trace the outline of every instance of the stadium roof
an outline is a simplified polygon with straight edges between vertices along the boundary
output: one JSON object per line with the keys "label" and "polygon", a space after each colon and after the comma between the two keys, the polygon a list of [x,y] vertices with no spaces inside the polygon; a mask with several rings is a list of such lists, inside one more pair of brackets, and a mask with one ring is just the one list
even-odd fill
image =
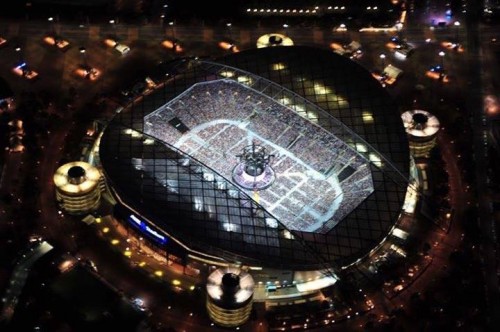
{"label": "stadium roof", "polygon": [[[299,269],[306,269],[344,266],[361,257],[379,244],[388,234],[399,216],[407,188],[409,165],[408,143],[397,107],[384,89],[365,69],[348,59],[324,50],[306,47],[274,47],[246,51],[220,59],[218,63],[198,60],[182,60],[188,70],[176,74],[161,88],[133,103],[110,123],[101,140],[100,156],[103,167],[112,186],[122,201],[152,222],[170,236],[196,251],[246,264]],[[369,161],[374,191],[332,228],[325,232],[308,232],[292,229],[279,220],[268,222],[275,217],[248,194],[205,164],[171,145],[147,134],[145,117],[191,88],[193,84],[223,79],[233,80],[276,100],[292,100],[293,108],[303,118],[314,112],[314,122],[339,138]],[[197,199],[202,195],[214,208],[210,211],[196,209]],[[179,182],[182,193],[169,191],[167,181],[173,179]],[[237,227],[226,227],[233,222]]]}

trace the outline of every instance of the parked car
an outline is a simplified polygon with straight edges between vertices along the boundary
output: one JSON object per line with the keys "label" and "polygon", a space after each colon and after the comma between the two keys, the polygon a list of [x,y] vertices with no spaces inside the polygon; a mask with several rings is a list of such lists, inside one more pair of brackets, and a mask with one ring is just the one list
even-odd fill
{"label": "parked car", "polygon": [[122,55],[124,55],[130,52],[130,47],[117,41],[113,39],[107,38],[109,39],[105,39],[105,45],[112,48]]}
{"label": "parked car", "polygon": [[353,41],[348,44],[344,45],[337,43],[332,43],[330,46],[333,50],[336,53],[341,55],[346,56],[352,59],[359,59],[363,54],[360,43],[356,41]]}
{"label": "parked car", "polygon": [[413,45],[409,44],[406,40],[401,38],[397,36],[392,36],[390,40],[386,45],[389,49],[397,55],[403,58],[405,58],[409,56],[413,53],[414,47]]}
{"label": "parked car", "polygon": [[445,83],[449,82],[449,80],[448,76],[445,71],[440,65],[435,65],[437,66],[433,66],[426,72],[426,76],[433,79],[439,80]]}
{"label": "parked car", "polygon": [[463,53],[464,51],[464,47],[460,43],[452,41],[443,41],[441,44],[441,46],[447,49],[458,52],[459,53]]}
{"label": "parked car", "polygon": [[20,152],[24,152],[25,148],[25,147],[22,142],[23,138],[21,135],[12,135],[9,139],[9,146],[10,147],[6,148],[9,152],[10,153]]}
{"label": "parked car", "polygon": [[91,67],[87,65],[80,65],[76,70],[75,72],[78,76],[88,80],[93,81],[100,77],[101,71],[93,67]]}
{"label": "parked car", "polygon": [[27,62],[24,62],[13,68],[13,72],[17,75],[24,78],[28,80],[34,80],[38,77],[38,73],[35,71],[29,68],[29,66],[25,63]]}
{"label": "parked car", "polygon": [[218,43],[219,47],[230,52],[235,53],[239,52],[239,49],[235,43],[229,40],[223,40]]}
{"label": "parked car", "polygon": [[146,95],[153,91],[154,89],[157,85],[154,80],[148,76],[143,79],[136,81],[132,86],[121,91],[121,95],[123,96],[125,100],[123,101],[128,101],[137,97],[141,95]]}
{"label": "parked car", "polygon": [[184,51],[184,49],[179,40],[175,39],[167,39],[163,41],[162,41],[161,45],[165,48],[170,49],[177,53],[180,53]]}
{"label": "parked car", "polygon": [[372,76],[378,80],[382,85],[384,87],[392,85],[396,82],[399,77],[403,74],[402,70],[390,64],[386,66],[382,72],[378,71],[374,71],[372,72]]}
{"label": "parked car", "polygon": [[69,49],[70,45],[70,43],[66,40],[60,37],[56,36],[47,36],[43,39],[45,43],[51,46],[55,47],[63,52]]}

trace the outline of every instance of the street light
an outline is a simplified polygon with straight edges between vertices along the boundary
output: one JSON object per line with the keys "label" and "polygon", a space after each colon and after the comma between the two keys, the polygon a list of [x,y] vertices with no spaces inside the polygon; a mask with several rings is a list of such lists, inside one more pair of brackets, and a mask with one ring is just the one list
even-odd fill
{"label": "street light", "polygon": [[460,23],[459,21],[455,21],[454,23],[455,29],[455,42],[458,42],[458,38],[459,32]]}
{"label": "street light", "polygon": [[18,53],[19,57],[19,65],[21,68],[23,76],[27,75],[26,74],[26,65],[21,66],[24,63],[24,61],[22,53],[22,48],[20,46],[16,46],[15,51]]}
{"label": "street light", "polygon": [[169,25],[171,28],[172,36],[173,40],[177,39],[175,37],[175,31],[174,26],[175,24],[172,20],[171,22],[170,20]]}
{"label": "street light", "polygon": [[345,24],[344,23],[340,23],[339,28],[336,30],[341,32],[342,40],[342,42],[345,43],[348,41],[346,39],[345,41],[346,35],[346,33],[347,29]]}
{"label": "street light", "polygon": [[382,70],[386,69],[385,68],[385,61],[386,55],[384,54],[380,54],[380,58],[382,63]]}
{"label": "street light", "polygon": [[289,26],[286,22],[284,25],[283,23],[284,33],[286,37],[287,35],[287,30]]}
{"label": "street light", "polygon": [[114,19],[110,19],[112,20],[109,20],[110,25],[111,24],[113,32],[114,38],[116,38],[116,30],[115,26],[116,22]]}
{"label": "street light", "polygon": [[440,56],[441,60],[441,67],[443,71],[444,69],[444,60],[445,52],[443,51],[441,51],[437,54]]}
{"label": "street light", "polygon": [[24,62],[23,59],[22,52],[22,48],[20,46],[16,46],[15,50],[18,54],[20,63]]}
{"label": "street light", "polygon": [[49,17],[48,19],[49,25],[49,29],[52,36],[54,37],[55,35],[54,19],[53,17]]}
{"label": "street light", "polygon": [[445,52],[443,51],[441,51],[437,54],[440,56],[441,60],[441,69],[439,73],[439,78],[441,81],[444,80],[445,75],[444,68],[444,60]]}
{"label": "street light", "polygon": [[230,23],[227,23],[226,25],[228,29],[229,38],[232,40],[232,23],[228,22]]}
{"label": "street light", "polygon": [[178,46],[175,34],[175,22],[170,20],[169,25],[171,27],[172,39],[172,50],[175,52],[177,52],[179,46]]}
{"label": "street light", "polygon": [[86,48],[82,46],[82,47],[79,48],[79,51],[81,55],[82,53],[83,64],[86,68],[87,66],[87,61],[86,52]]}

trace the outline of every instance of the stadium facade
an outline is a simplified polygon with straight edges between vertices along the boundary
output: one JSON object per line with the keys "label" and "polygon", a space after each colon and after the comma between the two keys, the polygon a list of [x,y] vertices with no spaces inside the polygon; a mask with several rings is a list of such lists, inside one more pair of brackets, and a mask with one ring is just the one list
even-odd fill
{"label": "stadium facade", "polygon": [[[274,47],[241,52],[213,61],[198,59],[183,59],[174,64],[164,83],[154,90],[131,103],[109,123],[100,140],[99,156],[105,176],[116,200],[115,215],[128,227],[138,232],[167,257],[191,268],[201,270],[211,266],[238,266],[250,270],[256,282],[303,285],[305,291],[313,275],[324,281],[324,286],[334,283],[337,272],[361,260],[390,237],[400,217],[409,186],[410,158],[407,138],[397,106],[387,93],[367,70],[351,60],[328,51],[307,47]],[[232,175],[239,162],[238,155],[253,143],[263,147],[272,155],[269,164],[276,174],[272,184],[259,190],[238,185]]]}

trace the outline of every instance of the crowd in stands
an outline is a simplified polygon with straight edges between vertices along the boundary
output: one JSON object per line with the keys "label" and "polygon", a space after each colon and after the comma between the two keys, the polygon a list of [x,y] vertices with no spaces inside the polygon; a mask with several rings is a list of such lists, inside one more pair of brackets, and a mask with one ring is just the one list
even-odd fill
{"label": "crowd in stands", "polygon": [[335,213],[335,216],[327,222],[325,224],[319,232],[326,232],[333,228],[336,224],[350,213],[374,191],[370,168],[368,164],[364,164],[358,168],[358,170],[346,179],[340,183],[340,185],[343,195],[342,201]]}
{"label": "crowd in stands", "polygon": [[[159,109],[145,117],[145,132],[190,154],[228,179],[238,162],[237,156],[245,146],[250,145],[254,141],[265,146],[268,151],[276,156],[270,162],[278,178],[272,186],[260,193],[260,201],[276,217],[292,229],[311,231],[320,228],[322,232],[330,229],[349,213],[374,190],[370,170],[366,161],[347,145],[331,133],[300,116],[296,112],[261,93],[231,80],[218,80],[196,84]],[[330,178],[330,170],[338,171],[345,165],[349,165],[357,171],[338,184],[335,176]],[[187,133],[183,133],[175,128],[173,119],[179,120],[190,129]],[[303,174],[309,167],[324,176],[315,179]]]}

